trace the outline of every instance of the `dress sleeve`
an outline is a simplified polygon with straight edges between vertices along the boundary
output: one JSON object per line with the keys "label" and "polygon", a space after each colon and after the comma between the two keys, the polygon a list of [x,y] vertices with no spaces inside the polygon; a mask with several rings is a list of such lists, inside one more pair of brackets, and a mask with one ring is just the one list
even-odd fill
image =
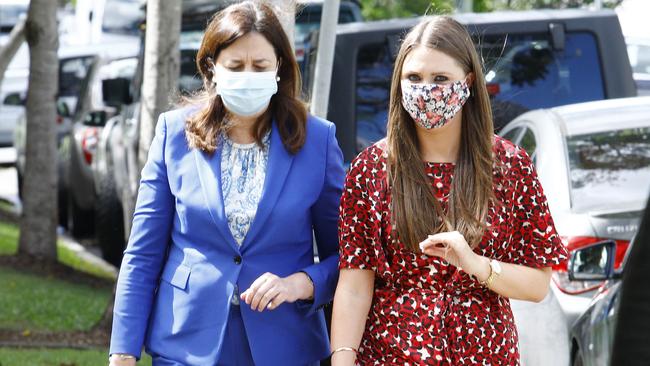
{"label": "dress sleeve", "polygon": [[507,258],[512,263],[537,268],[554,266],[560,264],[567,259],[568,253],[557,232],[548,205],[547,200],[540,183],[533,163],[528,155],[523,149],[516,147],[510,163],[510,176],[512,180],[513,193],[511,202],[512,208],[510,247]]}
{"label": "dress sleeve", "polygon": [[377,271],[378,265],[378,258],[383,251],[380,244],[381,216],[377,208],[379,195],[371,191],[374,184],[369,184],[369,179],[372,175],[376,176],[377,171],[371,161],[373,157],[366,150],[352,161],[350,169],[347,173],[339,210],[340,217],[339,222],[339,269],[365,269]]}

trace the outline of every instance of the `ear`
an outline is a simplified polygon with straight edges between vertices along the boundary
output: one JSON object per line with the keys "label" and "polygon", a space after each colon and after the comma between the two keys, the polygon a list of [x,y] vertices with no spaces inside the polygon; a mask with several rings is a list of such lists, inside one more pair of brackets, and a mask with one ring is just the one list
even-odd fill
{"label": "ear", "polygon": [[473,72],[469,72],[466,77],[466,79],[467,83],[470,88],[472,87],[475,80],[475,74]]}

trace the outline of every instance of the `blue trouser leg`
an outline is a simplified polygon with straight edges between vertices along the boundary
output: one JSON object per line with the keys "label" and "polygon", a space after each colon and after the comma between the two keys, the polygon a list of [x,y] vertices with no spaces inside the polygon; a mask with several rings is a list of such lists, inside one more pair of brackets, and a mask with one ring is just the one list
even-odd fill
{"label": "blue trouser leg", "polygon": [[235,305],[231,305],[230,312],[221,350],[217,364],[219,366],[254,366],[254,362],[252,356],[239,306]]}

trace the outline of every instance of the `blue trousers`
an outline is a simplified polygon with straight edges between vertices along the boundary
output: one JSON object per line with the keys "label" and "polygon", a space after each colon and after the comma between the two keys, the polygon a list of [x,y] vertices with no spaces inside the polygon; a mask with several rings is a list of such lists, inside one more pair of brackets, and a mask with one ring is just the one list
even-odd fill
{"label": "blue trousers", "polygon": [[[254,363],[239,306],[232,305],[230,311],[229,318],[225,333],[223,344],[217,365],[220,366],[254,366]],[[319,366],[320,362],[315,362],[306,366]]]}
{"label": "blue trousers", "polygon": [[[255,366],[252,356],[244,324],[241,315],[240,307],[232,304],[220,354],[217,362],[217,366]],[[178,363],[172,362],[159,357],[153,356],[153,366],[180,366]],[[314,363],[306,366],[319,366],[319,362]]]}
{"label": "blue trousers", "polygon": [[222,346],[217,365],[220,366],[254,366],[254,363],[251,352],[241,313],[240,307],[232,304]]}

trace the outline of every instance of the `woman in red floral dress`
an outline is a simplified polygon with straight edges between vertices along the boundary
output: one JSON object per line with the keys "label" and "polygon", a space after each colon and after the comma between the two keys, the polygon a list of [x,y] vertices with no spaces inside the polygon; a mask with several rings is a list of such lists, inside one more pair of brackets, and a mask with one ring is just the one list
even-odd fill
{"label": "woman in red floral dress", "polygon": [[422,22],[406,36],[396,60],[392,83],[387,138],[366,149],[352,162],[341,201],[339,231],[340,241],[340,276],[334,302],[332,333],[332,365],[519,365],[518,340],[509,298],[540,302],[548,292],[552,266],[566,260],[567,253],[555,229],[543,191],[530,158],[522,149],[494,135],[489,99],[480,62],[469,35],[462,25],[448,17],[433,17]]}

